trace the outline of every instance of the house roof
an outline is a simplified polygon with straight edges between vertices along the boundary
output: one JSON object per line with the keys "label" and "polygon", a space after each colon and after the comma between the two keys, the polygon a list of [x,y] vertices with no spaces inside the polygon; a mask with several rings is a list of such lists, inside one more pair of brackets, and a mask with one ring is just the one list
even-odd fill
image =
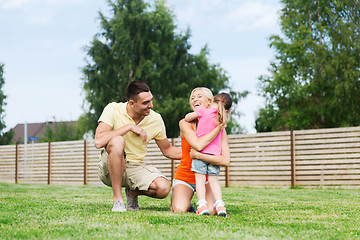
{"label": "house roof", "polygon": [[[44,122],[42,123],[27,123],[27,137],[43,137],[45,132],[45,128],[48,123],[50,127],[53,131],[55,128],[55,124],[58,123],[62,123],[60,122]],[[24,143],[24,129],[25,127],[23,123],[21,124],[17,124],[13,129],[15,133],[12,142],[22,144],[20,143]],[[67,125],[71,125],[76,124],[76,121],[69,121],[68,120]]]}

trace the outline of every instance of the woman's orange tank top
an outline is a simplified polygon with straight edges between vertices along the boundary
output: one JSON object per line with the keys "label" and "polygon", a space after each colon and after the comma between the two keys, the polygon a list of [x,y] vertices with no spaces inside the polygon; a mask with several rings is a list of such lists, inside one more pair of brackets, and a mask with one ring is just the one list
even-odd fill
{"label": "woman's orange tank top", "polygon": [[191,184],[195,184],[196,183],[195,178],[195,174],[191,170],[192,158],[190,157],[190,153],[191,147],[186,140],[185,137],[181,137],[181,138],[182,157],[180,163],[177,167],[175,175],[175,179],[183,181]]}

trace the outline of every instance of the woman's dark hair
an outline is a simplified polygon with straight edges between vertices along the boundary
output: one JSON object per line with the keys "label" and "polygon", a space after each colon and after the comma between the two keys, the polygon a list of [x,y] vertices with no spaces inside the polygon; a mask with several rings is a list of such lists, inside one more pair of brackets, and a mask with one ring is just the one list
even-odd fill
{"label": "woman's dark hair", "polygon": [[132,82],[131,82],[126,86],[125,91],[126,97],[128,101],[131,99],[136,101],[137,99],[137,95],[142,92],[150,92],[150,90],[149,86],[145,83],[141,81],[136,80]]}

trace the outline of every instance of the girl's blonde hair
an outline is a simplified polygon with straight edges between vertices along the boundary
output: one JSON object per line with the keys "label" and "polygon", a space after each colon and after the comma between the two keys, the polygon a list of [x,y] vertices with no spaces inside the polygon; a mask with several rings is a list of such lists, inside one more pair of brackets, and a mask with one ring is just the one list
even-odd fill
{"label": "girl's blonde hair", "polygon": [[213,100],[216,104],[217,102],[218,110],[217,117],[217,121],[219,125],[224,125],[225,128],[227,126],[226,123],[230,116],[230,109],[232,105],[232,99],[230,95],[226,93],[221,93],[217,95],[216,95]]}
{"label": "girl's blonde hair", "polygon": [[194,88],[191,93],[190,95],[189,102],[190,106],[191,104],[191,97],[194,91],[199,90],[201,90],[206,97],[211,101],[213,99],[213,95],[211,90],[205,87],[196,87],[198,88]]}

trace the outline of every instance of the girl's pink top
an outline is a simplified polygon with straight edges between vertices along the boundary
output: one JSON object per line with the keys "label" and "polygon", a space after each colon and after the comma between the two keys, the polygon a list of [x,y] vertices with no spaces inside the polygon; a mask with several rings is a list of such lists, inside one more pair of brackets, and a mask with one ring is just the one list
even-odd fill
{"label": "girl's pink top", "polygon": [[[199,120],[197,128],[197,137],[200,137],[210,132],[217,126],[216,122],[217,114],[217,109],[215,108],[207,108],[201,107],[196,111],[198,114],[198,120]],[[221,155],[221,142],[223,131],[222,129],[221,131],[208,146],[207,146],[200,152],[204,153],[216,155]]]}

